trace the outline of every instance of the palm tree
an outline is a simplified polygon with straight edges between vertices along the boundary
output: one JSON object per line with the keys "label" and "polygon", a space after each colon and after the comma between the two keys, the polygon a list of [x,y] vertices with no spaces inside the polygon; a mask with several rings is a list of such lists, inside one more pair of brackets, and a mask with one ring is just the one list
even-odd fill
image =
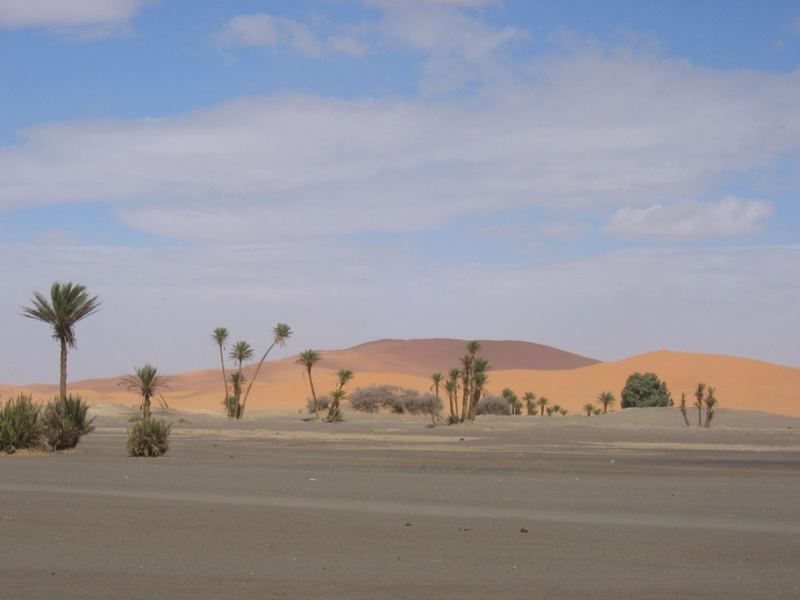
{"label": "palm tree", "polygon": [[119,384],[126,386],[129,391],[136,391],[143,397],[142,408],[142,416],[146,419],[150,417],[151,413],[151,397],[161,388],[167,389],[168,386],[164,377],[158,374],[157,368],[146,363],[142,368],[135,367],[135,375],[128,375],[122,378]]}
{"label": "palm tree", "polygon": [[568,410],[560,406],[558,410],[561,415],[562,416],[566,416],[564,415],[568,414]]}
{"label": "palm tree", "polygon": [[709,430],[714,414],[714,409],[718,402],[715,396],[715,387],[709,387],[707,391],[707,395],[705,400],[706,408],[706,412],[705,427]]}
{"label": "palm tree", "polygon": [[258,375],[263,364],[271,350],[276,346],[285,347],[287,339],[291,336],[292,332],[289,325],[282,323],[278,323],[273,329],[273,341],[267,348],[260,360],[253,376],[248,386],[240,407],[240,417],[243,415],[247,400],[253,385]]}
{"label": "palm tree", "polygon": [[526,406],[526,411],[528,416],[534,415],[536,414],[535,401],[536,398],[534,393],[527,391],[523,396],[523,400],[525,400]]}
{"label": "palm tree", "polygon": [[608,407],[614,404],[616,400],[614,394],[610,392],[606,391],[600,393],[597,398],[598,402],[602,405],[604,414],[607,413]]}
{"label": "palm tree", "polygon": [[345,369],[340,369],[337,374],[338,378],[338,385],[337,389],[342,390],[347,383],[355,377],[352,371]]}
{"label": "palm tree", "polygon": [[705,392],[706,388],[706,384],[702,383],[698,383],[696,388],[695,395],[695,405],[698,410],[698,426],[702,426],[702,410],[704,403]]}
{"label": "palm tree", "polygon": [[438,401],[440,397],[440,388],[442,381],[443,376],[440,372],[436,372],[431,375],[431,380],[432,378],[433,383],[430,389],[435,391],[435,395]]}
{"label": "palm tree", "polygon": [[510,388],[504,388],[501,393],[501,395],[509,404],[509,413],[512,415],[516,414],[515,405],[517,401],[517,396],[515,392]]}
{"label": "palm tree", "polygon": [[593,403],[586,403],[583,408],[586,411],[587,417],[592,416],[593,412],[594,412],[595,408]]}
{"label": "palm tree", "polygon": [[328,414],[326,418],[326,422],[335,422],[341,420],[340,404],[341,400],[345,398],[346,393],[341,387],[341,386],[329,393],[330,399],[330,404]]}
{"label": "palm tree", "polygon": [[217,345],[219,349],[223,379],[225,390],[225,401],[224,403],[227,407],[228,403],[229,393],[228,380],[225,367],[223,349],[224,351],[224,345],[227,340],[229,333],[227,329],[223,327],[217,327],[212,332],[212,338]]}
{"label": "palm tree", "polygon": [[39,320],[51,326],[53,330],[53,338],[58,340],[60,344],[60,379],[59,394],[60,398],[66,398],[67,366],[67,357],[68,349],[76,347],[76,337],[74,328],[76,323],[98,311],[101,303],[98,296],[90,297],[86,291],[85,286],[70,282],[64,283],[54,282],[50,290],[50,300],[38,292],[34,292],[33,305],[29,307],[22,307],[22,315],[28,318]]}
{"label": "palm tree", "polygon": [[312,349],[307,349],[300,353],[298,358],[295,362],[305,368],[307,373],[311,390],[315,417],[319,420],[318,405],[312,377],[312,369],[315,364],[321,360],[321,355],[316,351]]}
{"label": "palm tree", "polygon": [[562,409],[560,405],[559,404],[556,404],[552,405],[552,412],[550,412],[551,417],[552,415],[552,413],[560,413],[560,412]]}
{"label": "palm tree", "polygon": [[537,403],[540,408],[540,416],[544,416],[544,413],[549,401],[546,397],[541,396],[537,401]]}
{"label": "palm tree", "polygon": [[687,427],[691,425],[690,424],[687,416],[686,405],[687,399],[685,391],[681,395],[680,405],[679,406],[684,420]]}
{"label": "palm tree", "polygon": [[234,361],[238,371],[231,378],[234,394],[233,393],[234,401],[227,401],[228,411],[228,416],[233,417],[240,418],[241,406],[240,402],[242,386],[245,381],[245,377],[242,372],[243,364],[251,360],[254,355],[254,350],[248,342],[244,341],[238,341],[233,346],[228,356]]}
{"label": "palm tree", "polygon": [[458,407],[458,393],[459,379],[461,375],[461,370],[454,368],[449,371],[448,376],[449,378],[445,388],[451,396],[450,395],[451,423],[454,423],[458,421],[458,416],[459,412]]}

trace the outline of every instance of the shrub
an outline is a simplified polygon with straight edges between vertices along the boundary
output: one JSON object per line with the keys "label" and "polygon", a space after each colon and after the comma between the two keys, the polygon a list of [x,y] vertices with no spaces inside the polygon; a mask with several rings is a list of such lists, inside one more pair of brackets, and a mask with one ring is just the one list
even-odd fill
{"label": "shrub", "polygon": [[500,396],[489,395],[481,399],[478,404],[477,411],[477,415],[511,415],[511,409],[508,401],[504,398]]}
{"label": "shrub", "polygon": [[382,409],[386,409],[395,414],[428,415],[438,415],[442,409],[442,401],[431,394],[420,394],[417,390],[388,385],[382,385],[356,389],[349,398],[349,405],[354,411],[369,413],[375,413]]}
{"label": "shrub", "polygon": [[30,395],[21,394],[14,398],[9,399],[4,405],[0,406],[0,450],[10,453],[20,449],[40,449],[44,447],[43,438],[44,432],[41,420],[40,407],[34,404]]}
{"label": "shrub", "polygon": [[655,373],[639,373],[638,372],[629,376],[621,395],[621,408],[636,407],[664,407],[673,405],[673,401],[665,383],[659,380]]}
{"label": "shrub", "polygon": [[149,417],[137,420],[134,424],[128,431],[128,437],[127,448],[129,456],[136,457],[148,456],[153,457],[159,456],[165,454],[168,450],[168,439],[172,425],[164,420]]}
{"label": "shrub", "polygon": [[44,431],[47,442],[53,451],[73,448],[78,444],[80,437],[94,430],[92,423],[94,419],[87,419],[88,406],[79,395],[70,395],[65,398],[57,397],[46,406],[42,416]]}
{"label": "shrub", "polygon": [[[317,407],[320,412],[328,410],[330,406],[330,398],[326,395],[322,395],[317,397]],[[307,398],[307,410],[308,414],[314,414],[314,403],[313,398]]]}

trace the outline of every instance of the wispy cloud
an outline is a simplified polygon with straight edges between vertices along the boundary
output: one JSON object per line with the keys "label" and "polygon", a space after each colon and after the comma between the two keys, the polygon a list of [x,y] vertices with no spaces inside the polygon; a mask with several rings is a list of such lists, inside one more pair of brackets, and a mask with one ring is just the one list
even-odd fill
{"label": "wispy cloud", "polygon": [[774,212],[774,206],[769,202],[761,200],[752,200],[728,196],[716,202],[675,202],[668,205],[656,204],[646,207],[627,207],[619,209],[604,229],[615,235],[625,237],[637,237],[641,236],[654,237],[698,239],[737,236],[755,233],[762,221]]}
{"label": "wispy cloud", "polygon": [[154,4],[156,0],[0,0],[0,28],[12,29],[19,28],[43,28],[66,34],[84,37],[93,37],[116,32],[125,28],[133,17],[147,5]]}
{"label": "wispy cloud", "polygon": [[342,34],[327,37],[323,37],[313,32],[308,25],[292,19],[261,13],[233,17],[216,36],[223,43],[229,45],[272,49],[285,46],[309,58],[321,58],[332,53],[340,53],[355,56],[362,56],[367,50],[366,44],[350,35]]}

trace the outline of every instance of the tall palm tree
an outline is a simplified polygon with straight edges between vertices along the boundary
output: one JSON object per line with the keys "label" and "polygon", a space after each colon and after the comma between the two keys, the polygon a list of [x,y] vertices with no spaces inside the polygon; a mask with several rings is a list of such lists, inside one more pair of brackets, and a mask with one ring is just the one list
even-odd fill
{"label": "tall palm tree", "polygon": [[229,333],[227,329],[223,327],[217,327],[212,332],[212,338],[218,346],[220,355],[221,364],[225,393],[225,399],[224,403],[227,407],[228,403],[229,393],[228,380],[225,367],[223,349],[224,351],[224,345],[227,340]]}
{"label": "tall palm tree", "polygon": [[702,410],[704,403],[706,384],[702,383],[698,383],[696,388],[695,395],[695,405],[698,410],[698,426],[702,426]]}
{"label": "tall palm tree", "polygon": [[291,336],[292,332],[290,326],[284,323],[278,323],[273,329],[273,338],[272,342],[267,348],[260,360],[253,376],[248,386],[240,407],[240,417],[243,415],[247,400],[253,385],[257,377],[264,362],[271,351],[275,346],[286,347],[286,340]]}
{"label": "tall palm tree", "polygon": [[307,373],[311,390],[315,417],[319,419],[317,396],[316,395],[312,377],[312,369],[314,365],[322,359],[321,355],[316,351],[312,349],[307,349],[300,353],[296,363],[303,366]]}
{"label": "tall palm tree", "polygon": [[445,388],[451,396],[450,397],[451,419],[451,423],[457,422],[459,413],[458,406],[458,381],[461,375],[461,370],[454,368],[449,371],[448,377],[449,378]]}
{"label": "tall palm tree", "polygon": [[523,400],[525,400],[526,406],[526,412],[528,416],[534,415],[536,414],[535,403],[536,398],[534,393],[527,391],[523,396]]}
{"label": "tall palm tree", "polygon": [[614,394],[608,391],[604,391],[599,394],[597,398],[598,402],[602,405],[604,414],[607,413],[608,407],[614,404],[616,400]]}
{"label": "tall palm tree", "polygon": [[136,391],[143,397],[142,408],[142,416],[146,419],[151,416],[151,398],[159,389],[168,388],[165,378],[158,374],[157,368],[146,363],[142,368],[136,367],[134,375],[128,375],[123,377],[118,385],[125,385],[129,391]]}
{"label": "tall palm tree", "polygon": [[233,417],[240,418],[241,406],[241,396],[242,386],[245,381],[245,377],[242,371],[244,363],[252,360],[255,351],[247,341],[237,341],[233,346],[229,354],[237,368],[237,372],[231,376],[230,380],[233,387],[234,395],[233,403],[229,400],[226,404],[228,408],[228,416]]}
{"label": "tall palm tree", "polygon": [[537,399],[537,403],[540,408],[540,416],[544,416],[544,413],[546,408],[549,403],[549,401],[546,397],[540,396],[538,400]]}
{"label": "tall palm tree", "polygon": [[90,297],[86,291],[85,286],[70,282],[64,283],[54,282],[51,287],[49,299],[40,293],[35,291],[31,307],[22,307],[22,315],[28,318],[39,320],[51,326],[53,330],[53,338],[60,342],[60,377],[59,394],[60,398],[66,398],[67,370],[67,357],[68,349],[76,346],[75,324],[98,311],[101,303],[98,296]]}

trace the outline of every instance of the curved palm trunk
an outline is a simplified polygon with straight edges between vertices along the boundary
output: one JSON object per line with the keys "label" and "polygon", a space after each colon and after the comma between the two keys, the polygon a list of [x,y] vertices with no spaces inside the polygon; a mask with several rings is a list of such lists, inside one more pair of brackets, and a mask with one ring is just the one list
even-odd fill
{"label": "curved palm trunk", "polygon": [[246,405],[247,400],[252,387],[258,375],[263,364],[271,350],[273,349],[277,342],[273,342],[267,349],[261,358],[258,364],[255,372],[247,388],[243,399],[239,408],[239,414],[237,418],[241,418],[243,416]]}
{"label": "curved palm trunk", "polygon": [[605,402],[603,405],[603,414],[607,414],[607,408],[608,406]]}
{"label": "curved palm trunk", "polygon": [[313,382],[312,375],[312,369],[310,365],[307,367],[307,371],[313,400],[315,418],[319,420],[318,402]]}
{"label": "curved palm trunk", "polygon": [[229,391],[227,376],[226,373],[224,360],[223,347],[220,342],[219,347],[220,355],[223,378],[225,389],[225,397],[224,404],[227,408],[228,405]]}
{"label": "curved palm trunk", "polygon": [[712,419],[713,419],[714,412],[714,408],[707,408],[706,418],[705,423],[705,428],[710,429]]}
{"label": "curved palm trunk", "polygon": [[59,395],[62,399],[66,398],[67,392],[67,344],[66,339],[62,338],[60,340],[60,376]]}

